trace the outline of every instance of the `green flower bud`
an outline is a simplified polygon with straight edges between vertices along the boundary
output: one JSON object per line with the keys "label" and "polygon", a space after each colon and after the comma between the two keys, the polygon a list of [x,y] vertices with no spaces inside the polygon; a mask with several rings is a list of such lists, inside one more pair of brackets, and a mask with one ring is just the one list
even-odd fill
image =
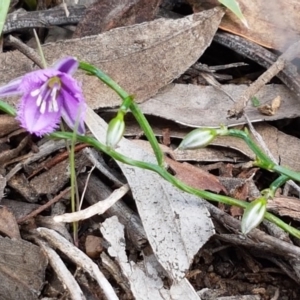
{"label": "green flower bud", "polygon": [[263,221],[266,211],[267,203],[267,199],[263,197],[261,197],[251,202],[249,206],[245,209],[242,219],[241,226],[241,230],[243,234],[246,234],[256,227]]}
{"label": "green flower bud", "polygon": [[202,148],[208,145],[216,136],[220,135],[224,135],[228,134],[228,130],[226,126],[221,126],[221,128],[213,129],[215,128],[199,128],[192,131],[183,139],[178,148],[183,150],[188,149],[195,149]]}
{"label": "green flower bud", "polygon": [[106,143],[108,147],[115,148],[123,136],[125,129],[124,115],[123,112],[118,112],[117,116],[110,121],[108,126],[106,138]]}
{"label": "green flower bud", "polygon": [[216,129],[206,128],[200,128],[192,131],[183,139],[178,148],[183,150],[188,149],[194,149],[201,148],[206,146],[217,136],[217,132]]}

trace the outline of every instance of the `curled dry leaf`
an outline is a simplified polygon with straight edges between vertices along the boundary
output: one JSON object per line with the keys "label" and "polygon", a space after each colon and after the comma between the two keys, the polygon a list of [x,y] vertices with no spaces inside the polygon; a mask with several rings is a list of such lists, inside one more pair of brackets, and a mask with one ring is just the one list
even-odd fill
{"label": "curled dry leaf", "polygon": [[268,103],[264,105],[258,107],[259,112],[260,112],[265,115],[270,116],[271,116],[275,115],[280,107],[281,103],[281,98],[282,97],[278,96],[272,100],[271,103]]}

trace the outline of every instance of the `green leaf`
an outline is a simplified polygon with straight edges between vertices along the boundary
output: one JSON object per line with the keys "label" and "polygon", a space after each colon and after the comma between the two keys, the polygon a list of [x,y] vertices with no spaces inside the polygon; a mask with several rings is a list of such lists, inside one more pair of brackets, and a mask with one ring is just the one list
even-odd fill
{"label": "green leaf", "polygon": [[218,1],[234,13],[241,21],[247,28],[249,28],[248,23],[241,10],[239,4],[236,0],[218,0]]}
{"label": "green leaf", "polygon": [[1,36],[2,32],[6,18],[10,3],[10,0],[3,0],[1,1],[0,10],[0,34]]}
{"label": "green leaf", "polygon": [[11,106],[5,102],[0,100],[0,110],[12,116],[16,116],[17,114],[15,109]]}

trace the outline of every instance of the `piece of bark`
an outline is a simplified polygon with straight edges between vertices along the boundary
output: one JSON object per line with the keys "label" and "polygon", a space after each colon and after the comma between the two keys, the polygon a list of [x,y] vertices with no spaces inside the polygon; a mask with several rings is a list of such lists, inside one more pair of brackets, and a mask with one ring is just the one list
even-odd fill
{"label": "piece of bark", "polygon": [[[2,206],[1,204],[0,209],[0,231],[4,236],[8,236],[8,237],[17,239],[21,239],[19,228],[14,215],[6,206]],[[2,200],[1,203],[2,205]]]}
{"label": "piece of bark", "polygon": [[[49,66],[59,59],[66,56],[74,56],[81,60],[86,61],[100,68],[131,94],[134,94],[137,102],[141,102],[156,94],[158,90],[180,75],[198,59],[209,45],[223,15],[223,10],[218,8],[176,20],[161,19],[141,24],[111,30],[96,36],[59,42],[52,44],[44,45],[43,51]],[[75,76],[82,82],[84,94],[88,104],[94,109],[120,105],[120,99],[118,95],[96,78],[82,73]],[[19,53],[14,51],[0,54],[0,84],[4,84],[13,79],[33,70],[33,62]],[[19,99],[13,97],[5,100],[16,107]]]}
{"label": "piece of bark", "polygon": [[80,38],[86,36],[92,36],[109,30],[114,28],[131,25],[153,20],[161,0],[112,0],[98,0],[86,10],[84,16],[77,26],[73,36],[75,38]]}
{"label": "piece of bark", "polygon": [[23,240],[12,240],[8,238],[0,237],[0,299],[29,299],[34,300],[38,298],[44,285],[45,275],[45,271],[47,264],[47,260],[38,246]]}

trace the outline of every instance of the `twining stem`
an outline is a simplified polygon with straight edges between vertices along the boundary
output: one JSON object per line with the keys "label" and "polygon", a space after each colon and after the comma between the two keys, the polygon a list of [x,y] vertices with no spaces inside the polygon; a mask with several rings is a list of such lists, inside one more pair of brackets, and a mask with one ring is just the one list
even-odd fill
{"label": "twining stem", "polygon": [[[105,153],[114,159],[123,163],[133,166],[153,171],[160,175],[163,178],[181,190],[186,192],[211,201],[224,203],[224,204],[237,206],[245,209],[249,204],[249,203],[225,196],[216,194],[206,191],[196,189],[189,186],[179,180],[169,173],[168,173],[166,169],[158,165],[153,164],[135,160],[123,155],[108,147],[91,137],[83,136],[77,136],[77,140],[91,145],[96,149],[101,151]],[[285,223],[280,219],[272,214],[267,212],[264,217],[295,237],[300,238],[300,231]],[[53,138],[69,139],[72,138],[72,133],[56,132],[49,135]]]}
{"label": "twining stem", "polygon": [[150,144],[155,154],[158,165],[163,166],[163,154],[160,148],[156,138],[147,120],[140,110],[138,106],[134,101],[132,96],[125,91],[113,80],[107,75],[99,69],[85,62],[79,62],[79,68],[92,74],[96,76],[103,82],[112,89],[122,98],[123,102],[120,107],[121,110],[125,112],[130,109],[135,118],[142,129]]}
{"label": "twining stem", "polygon": [[253,151],[257,158],[255,162],[254,160],[254,165],[267,170],[276,172],[281,175],[285,175],[291,179],[300,182],[300,173],[289,169],[282,166],[278,165],[271,160],[259,147],[252,139],[248,133],[244,131],[232,129],[228,129],[228,133],[225,135],[236,137],[244,140],[247,144],[249,148]]}

